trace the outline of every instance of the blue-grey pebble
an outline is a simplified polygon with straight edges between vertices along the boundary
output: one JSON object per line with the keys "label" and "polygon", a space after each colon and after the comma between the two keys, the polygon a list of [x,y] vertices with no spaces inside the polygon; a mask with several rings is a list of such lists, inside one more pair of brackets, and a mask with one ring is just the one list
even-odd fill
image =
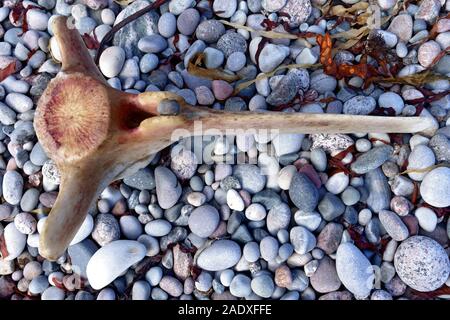
{"label": "blue-grey pebble", "polygon": [[369,193],[369,195],[366,201],[369,208],[373,211],[377,213],[382,210],[390,208],[391,194],[391,190],[386,177],[382,172],[381,168],[377,168],[366,173],[364,181],[365,182],[365,186]]}
{"label": "blue-grey pebble", "polygon": [[224,286],[229,287],[234,277],[234,271],[230,269],[227,269],[220,272],[220,277],[219,275],[220,281]]}
{"label": "blue-grey pebble", "polygon": [[280,229],[286,229],[289,225],[291,218],[291,211],[289,207],[286,203],[282,202],[282,203],[276,205],[272,207],[267,215],[266,223],[268,231],[275,236]]}
{"label": "blue-grey pebble", "polygon": [[259,246],[257,242],[249,242],[247,243],[246,243],[243,249],[243,255],[246,261],[251,262],[256,262],[260,257],[261,256]]}
{"label": "blue-grey pebble", "polygon": [[131,296],[132,300],[148,300],[150,296],[151,292],[151,288],[149,283],[145,281],[139,280],[134,283],[132,289]]}
{"label": "blue-grey pebble", "polygon": [[216,229],[219,223],[220,219],[219,213],[216,208],[210,205],[203,205],[193,210],[190,215],[188,222],[190,230],[195,234],[201,237],[207,237],[213,233]]}
{"label": "blue-grey pebble", "polygon": [[327,157],[325,151],[321,148],[316,148],[311,151],[310,158],[312,164],[315,168],[316,170],[321,171],[325,171],[327,166]]}
{"label": "blue-grey pebble", "polygon": [[145,233],[151,236],[156,237],[161,237],[167,235],[171,231],[172,227],[171,223],[169,221],[162,219],[156,219],[149,222],[145,225]]}
{"label": "blue-grey pebble", "polygon": [[212,285],[212,281],[213,279],[210,273],[203,271],[197,278],[195,281],[195,285],[196,289],[202,292],[206,292],[211,289]]}
{"label": "blue-grey pebble", "polygon": [[217,271],[227,269],[232,267],[236,265],[241,257],[241,249],[239,245],[235,242],[230,240],[216,240],[212,245],[205,249],[200,253],[198,257],[197,262],[198,267],[208,271]]}
{"label": "blue-grey pebble", "polygon": [[162,51],[166,48],[167,48],[167,42],[165,38],[158,34],[151,34],[140,39],[138,43],[138,47],[140,51],[147,53],[158,53]]}
{"label": "blue-grey pebble", "polygon": [[135,240],[142,234],[142,229],[143,229],[141,224],[137,217],[132,215],[125,215],[120,218],[119,223],[121,229],[121,233],[126,239]]}
{"label": "blue-grey pebble", "polygon": [[23,192],[24,181],[21,175],[16,171],[12,171],[10,170],[5,173],[3,177],[2,188],[4,198],[6,202],[12,205],[16,205],[20,203]]}
{"label": "blue-grey pebble", "polygon": [[233,52],[227,59],[226,65],[225,67],[226,69],[231,71],[236,72],[240,70],[245,66],[246,62],[246,55],[242,52]]}
{"label": "blue-grey pebble", "polygon": [[146,53],[140,60],[139,64],[140,70],[143,73],[148,73],[155,69],[156,69],[159,64],[159,57],[152,53]]}
{"label": "blue-grey pebble", "polygon": [[364,153],[359,157],[358,157],[356,161],[351,164],[351,170],[358,174],[364,174],[379,167],[385,163],[389,158],[393,152],[393,147],[388,145],[382,145],[384,146],[379,146],[372,149]]}
{"label": "blue-grey pebble", "polygon": [[150,268],[146,273],[145,275],[145,279],[149,282],[151,286],[157,286],[162,278],[163,276],[163,271],[161,267],[157,266]]}
{"label": "blue-grey pebble", "polygon": [[30,154],[30,159],[32,163],[38,166],[43,166],[43,165],[48,159],[48,157],[39,142],[37,142],[34,146]]}
{"label": "blue-grey pebble", "polygon": [[391,211],[387,210],[381,210],[378,214],[379,219],[381,223],[386,231],[393,239],[397,241],[402,241],[409,237],[409,232],[407,227],[397,214]]}
{"label": "blue-grey pebble", "polygon": [[234,296],[239,298],[243,298],[246,297],[251,294],[252,290],[251,285],[251,280],[248,276],[241,274],[237,274],[232,280],[230,286],[230,293]]}
{"label": "blue-grey pebble", "polygon": [[314,210],[317,205],[319,198],[319,193],[317,188],[305,174],[301,173],[296,173],[293,178],[289,190],[289,194],[290,198],[297,208],[303,211],[309,212]]}
{"label": "blue-grey pebble", "polygon": [[272,278],[268,275],[264,274],[256,277],[252,279],[251,283],[251,287],[254,293],[255,293],[259,296],[265,298],[270,298],[275,289],[275,285]]}
{"label": "blue-grey pebble", "polygon": [[41,275],[32,279],[30,283],[28,288],[31,294],[40,294],[46,289],[49,287],[49,283],[47,277],[48,276]]}
{"label": "blue-grey pebble", "polygon": [[170,12],[165,12],[165,13],[161,15],[160,19],[158,21],[158,28],[159,34],[166,38],[170,38],[174,35],[176,31],[177,23],[175,15]]}
{"label": "blue-grey pebble", "polygon": [[208,69],[212,69],[220,67],[223,64],[224,60],[224,55],[221,51],[211,47],[207,47],[204,51],[204,61],[205,65]]}
{"label": "blue-grey pebble", "polygon": [[304,254],[314,249],[316,245],[316,239],[314,235],[307,229],[301,226],[295,226],[290,231],[290,241],[293,246],[295,251],[299,254]]}
{"label": "blue-grey pebble", "polygon": [[0,120],[1,124],[6,125],[13,125],[16,121],[16,112],[12,109],[10,108],[6,105],[0,102]]}
{"label": "blue-grey pebble", "polygon": [[262,174],[261,170],[258,166],[251,164],[239,164],[233,167],[233,175],[238,178],[238,179],[241,184],[242,188],[246,190],[250,193],[253,194],[257,193],[263,189],[265,185],[266,181],[266,176]]}
{"label": "blue-grey pebble", "polygon": [[135,173],[131,175],[124,178],[123,181],[125,184],[133,188],[140,190],[153,190],[155,187],[155,181],[153,173],[149,168],[144,168],[139,170]]}
{"label": "blue-grey pebble", "polygon": [[93,255],[98,249],[98,248],[93,241],[89,239],[86,239],[74,245],[68,247],[68,255],[71,259],[72,267],[73,272],[87,279],[86,268],[89,261]]}
{"label": "blue-grey pebble", "polygon": [[154,171],[155,176],[156,188],[156,193],[160,207],[164,209],[167,209],[175,205],[180,197],[182,192],[181,187],[174,173],[169,169],[165,167],[159,166]]}
{"label": "blue-grey pebble", "polygon": [[38,204],[39,200],[40,191],[38,189],[34,188],[29,188],[31,189],[26,190],[23,195],[21,199],[20,204],[21,209],[25,212],[29,212],[36,208],[37,204]]}
{"label": "blue-grey pebble", "polygon": [[354,245],[351,243],[347,242],[340,245],[337,251],[336,258],[336,270],[339,278],[346,288],[358,298],[366,298],[370,294],[373,284],[374,271],[370,262],[362,252]]}
{"label": "blue-grey pebble", "polygon": [[224,25],[220,22],[216,20],[212,19],[210,19],[202,22],[198,25],[196,31],[196,35],[197,39],[205,41],[207,43],[214,43],[218,41],[221,36],[225,33],[225,29]]}
{"label": "blue-grey pebble", "polygon": [[372,97],[370,96],[358,95],[346,101],[345,102],[343,106],[343,113],[347,114],[358,115],[367,115],[369,114],[375,109],[376,105],[376,100]]}
{"label": "blue-grey pebble", "polygon": [[195,32],[200,20],[200,16],[199,12],[195,9],[193,8],[189,8],[181,13],[178,17],[177,22],[177,27],[180,33],[189,36],[193,34]]}
{"label": "blue-grey pebble", "polygon": [[272,261],[276,258],[278,254],[279,244],[276,238],[275,238],[271,236],[267,236],[262,239],[260,243],[260,250],[261,256],[264,260],[268,261]]}
{"label": "blue-grey pebble", "polygon": [[57,287],[52,286],[50,287],[49,287],[42,292],[41,299],[44,300],[64,300],[65,296],[65,291]]}
{"label": "blue-grey pebble", "polygon": [[345,206],[341,199],[335,195],[331,193],[327,192],[320,202],[318,206],[318,209],[322,216],[326,221],[331,221],[343,214],[345,210]]}

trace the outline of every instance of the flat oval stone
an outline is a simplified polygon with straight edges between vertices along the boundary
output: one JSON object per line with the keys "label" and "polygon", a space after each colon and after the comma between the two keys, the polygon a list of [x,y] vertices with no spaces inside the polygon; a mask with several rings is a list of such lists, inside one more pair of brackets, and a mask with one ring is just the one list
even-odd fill
{"label": "flat oval stone", "polygon": [[145,225],[145,232],[149,235],[155,237],[161,237],[166,235],[171,231],[172,227],[169,221],[162,219],[156,219],[149,222]]}
{"label": "flat oval stone", "polygon": [[125,51],[121,47],[115,46],[111,46],[104,50],[101,55],[99,61],[99,67],[103,74],[108,78],[112,78],[118,75],[122,69],[125,62]]}
{"label": "flat oval stone", "polygon": [[392,147],[388,145],[384,145],[376,147],[361,155],[356,161],[351,164],[351,170],[358,174],[364,174],[370,171],[379,167],[388,160],[393,151]]}
{"label": "flat oval stone", "polygon": [[305,174],[301,173],[296,173],[293,178],[289,190],[289,194],[290,198],[297,208],[303,211],[310,212],[314,210],[317,205],[319,198],[319,193],[317,188],[314,184]]}
{"label": "flat oval stone", "polygon": [[324,258],[320,260],[318,268],[310,278],[311,285],[317,292],[321,293],[325,293],[332,292],[338,290],[341,285],[341,282],[337,274],[336,268],[334,260],[330,259],[327,255]]}
{"label": "flat oval stone", "polygon": [[429,292],[437,289],[443,285],[448,278],[450,273],[450,264],[448,256],[446,252],[442,246],[434,240],[428,237],[422,236],[413,236],[401,243],[398,247],[394,257],[394,262],[395,268],[401,280],[413,289],[423,292]]}
{"label": "flat oval stone", "polygon": [[144,245],[137,241],[127,240],[116,240],[100,248],[92,257],[89,261],[86,271],[89,282],[92,287],[97,290],[101,289],[109,284],[113,281],[131,266],[144,258],[147,250]]}
{"label": "flat oval stone", "polygon": [[345,114],[362,115],[367,115],[371,113],[375,108],[376,106],[376,102],[374,98],[369,96],[364,96],[360,95],[352,98],[346,101],[345,102],[343,106],[343,111]]}
{"label": "flat oval stone", "polygon": [[158,199],[159,204],[163,209],[167,209],[175,205],[181,195],[182,192],[180,184],[179,184],[175,175],[171,170],[165,167],[160,167],[155,168],[155,174],[156,192]]}
{"label": "flat oval stone", "polygon": [[399,241],[403,241],[409,236],[409,232],[407,227],[396,213],[386,210],[381,210],[378,214],[379,219],[381,223],[386,231],[394,240]]}
{"label": "flat oval stone", "polygon": [[15,225],[13,221],[4,228],[3,233],[6,248],[8,255],[3,259],[7,261],[13,260],[19,256],[23,251],[26,245],[27,236],[19,231]]}
{"label": "flat oval stone", "polygon": [[373,287],[374,277],[374,271],[372,266],[368,259],[364,255],[356,246],[351,243],[347,242],[340,245],[337,251],[336,258],[336,267],[337,273],[344,286],[358,298],[366,298],[370,293]]}
{"label": "flat oval stone", "polygon": [[201,251],[197,259],[197,263],[198,267],[208,271],[215,271],[224,270],[232,267],[237,264],[241,256],[241,249],[239,245],[235,242],[231,240],[216,240],[212,245]]}
{"label": "flat oval stone", "polygon": [[8,171],[4,174],[2,183],[3,195],[4,199],[11,205],[15,205],[19,204],[23,193],[23,188],[24,182],[22,176],[16,171]]}

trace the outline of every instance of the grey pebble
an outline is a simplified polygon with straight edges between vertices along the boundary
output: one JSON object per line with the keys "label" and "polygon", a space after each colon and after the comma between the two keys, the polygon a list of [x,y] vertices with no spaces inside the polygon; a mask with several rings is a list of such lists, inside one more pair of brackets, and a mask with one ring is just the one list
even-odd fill
{"label": "grey pebble", "polygon": [[227,32],[221,36],[217,42],[217,48],[222,51],[227,59],[232,53],[237,52],[241,52],[245,53],[247,49],[247,43],[244,37],[240,34],[236,32]]}
{"label": "grey pebble", "polygon": [[364,298],[370,295],[373,284],[374,271],[370,262],[358,248],[349,242],[347,242],[340,245],[337,251],[336,260],[336,268],[338,276],[346,288],[354,294],[358,298]]}
{"label": "grey pebble", "polygon": [[279,245],[277,239],[271,236],[266,236],[261,240],[260,245],[260,249],[261,257],[265,260],[269,262],[274,260],[276,257],[278,253]]}
{"label": "grey pebble", "polygon": [[218,41],[221,36],[225,33],[225,28],[223,24],[216,20],[212,19],[210,20],[206,20],[202,22],[197,26],[196,35],[197,39],[205,41],[207,43],[214,43]]}
{"label": "grey pebble", "polygon": [[272,278],[269,275],[263,274],[252,279],[251,283],[251,287],[254,293],[255,293],[259,296],[265,298],[270,298],[275,289],[275,285]]}
{"label": "grey pebble", "polygon": [[386,145],[373,148],[362,155],[354,162],[351,165],[351,170],[358,174],[364,174],[379,167],[388,160],[390,156],[393,152],[393,147]]}
{"label": "grey pebble", "polygon": [[211,235],[216,229],[219,223],[220,219],[217,209],[210,205],[203,205],[193,210],[190,215],[189,220],[189,227],[193,233],[201,237],[207,237]]}
{"label": "grey pebble", "polygon": [[365,173],[365,185],[369,193],[367,200],[367,204],[372,211],[378,212],[384,209],[388,209],[390,204],[391,194],[391,190],[387,181],[387,179],[380,168],[378,168]]}
{"label": "grey pebble", "polygon": [[295,252],[302,255],[306,253],[311,251],[316,245],[316,239],[314,235],[307,229],[301,226],[295,226],[290,231],[290,241],[294,248]]}
{"label": "grey pebble", "polygon": [[163,13],[158,21],[158,28],[159,34],[166,38],[170,38],[171,37],[175,34],[176,30],[176,22],[177,24],[176,17],[170,12],[167,12]]}
{"label": "grey pebble", "polygon": [[112,214],[100,214],[96,216],[94,228],[92,232],[92,237],[101,247],[111,242],[120,238],[120,228],[118,222]]}
{"label": "grey pebble", "polygon": [[428,237],[422,236],[413,236],[401,243],[397,249],[394,260],[395,269],[400,277],[407,285],[416,290],[424,292],[432,291],[440,287],[447,279],[450,273],[450,264],[448,255],[440,244]]}
{"label": "grey pebble", "polygon": [[239,298],[243,298],[248,296],[250,295],[252,291],[251,284],[251,279],[248,277],[242,274],[237,274],[232,280],[229,286],[230,287],[230,291],[232,295]]}
{"label": "grey pebble", "polygon": [[289,225],[291,218],[291,213],[290,209],[288,205],[284,203],[280,203],[280,204],[273,206],[269,211],[266,222],[268,231],[273,235],[277,234],[280,229],[286,229]]}
{"label": "grey pebble", "polygon": [[235,266],[241,257],[241,250],[239,246],[236,242],[229,240],[217,240],[204,250],[199,253],[197,260],[197,265],[201,268],[208,271],[215,271],[224,270]]}
{"label": "grey pebble", "polygon": [[23,192],[24,181],[21,175],[16,171],[7,171],[4,175],[2,184],[3,196],[6,201],[7,202],[12,205],[16,205],[20,203]]}
{"label": "grey pebble", "polygon": [[192,35],[195,31],[200,20],[200,16],[199,12],[195,9],[193,8],[189,8],[181,13],[178,17],[177,22],[177,27],[180,33],[185,35],[188,36]]}
{"label": "grey pebble", "polygon": [[168,168],[159,166],[155,170],[156,193],[158,198],[158,202],[162,209],[167,209],[175,205],[181,195],[181,187],[172,171]]}
{"label": "grey pebble", "polygon": [[376,102],[374,98],[370,96],[364,96],[360,95],[352,98],[346,101],[343,106],[343,111],[345,114],[362,115],[367,115],[371,113],[375,108],[376,106]]}
{"label": "grey pebble", "polygon": [[289,191],[290,198],[297,208],[303,211],[309,212],[314,210],[317,205],[319,197],[319,193],[317,188],[305,174],[301,173],[297,173],[293,177]]}
{"label": "grey pebble", "polygon": [[124,178],[123,181],[125,184],[133,188],[140,190],[153,190],[155,187],[155,181],[154,176],[151,170],[147,168],[144,168],[139,170],[135,173],[131,175]]}
{"label": "grey pebble", "polygon": [[243,189],[244,189],[253,194],[260,192],[264,188],[266,181],[266,177],[261,174],[261,169],[255,165],[249,164],[240,164],[233,167],[233,174],[239,181]]}
{"label": "grey pebble", "polygon": [[409,232],[407,227],[402,221],[398,215],[393,212],[386,210],[381,210],[378,214],[379,219],[381,223],[386,231],[394,240],[399,241],[403,241],[409,236]]}
{"label": "grey pebble", "polygon": [[318,205],[318,209],[323,218],[327,221],[331,221],[343,214],[345,210],[345,206],[341,199],[335,195],[328,192],[327,192]]}

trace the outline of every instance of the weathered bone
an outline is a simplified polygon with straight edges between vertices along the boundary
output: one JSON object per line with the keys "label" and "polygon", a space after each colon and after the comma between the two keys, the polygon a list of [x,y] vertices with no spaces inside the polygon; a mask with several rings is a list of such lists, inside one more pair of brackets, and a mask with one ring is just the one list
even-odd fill
{"label": "weathered bone", "polygon": [[[62,59],[62,70],[50,83],[38,103],[35,118],[35,127],[38,138],[44,149],[58,166],[62,176],[59,194],[40,235],[40,254],[50,260],[55,260],[63,254],[85,218],[88,210],[100,193],[110,182],[131,173],[148,164],[149,156],[173,143],[171,136],[175,129],[184,129],[185,136],[200,134],[194,131],[194,121],[201,121],[203,129],[276,129],[281,132],[312,133],[391,132],[416,132],[428,129],[433,124],[426,118],[412,117],[406,118],[342,115],[269,112],[226,112],[188,105],[178,96],[169,92],[147,92],[136,95],[115,90],[109,86],[92,60],[77,30],[68,27],[65,16],[54,19],[52,28],[60,48]],[[181,114],[173,116],[158,116],[157,107],[161,99],[175,99],[181,106]]]}

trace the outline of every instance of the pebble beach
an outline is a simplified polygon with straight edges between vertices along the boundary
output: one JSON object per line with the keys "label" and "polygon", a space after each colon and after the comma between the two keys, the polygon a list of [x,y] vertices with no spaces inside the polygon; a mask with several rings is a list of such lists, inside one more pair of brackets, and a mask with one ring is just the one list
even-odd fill
{"label": "pebble beach", "polygon": [[[153,2],[146,0],[1,0],[0,13],[0,300],[385,300],[450,299],[450,0],[377,0],[370,3],[362,0],[159,0],[159,6],[114,32],[111,41],[101,42],[116,25]],[[409,117],[416,116],[431,119],[432,127],[418,134],[359,132],[340,134],[261,133],[219,136],[207,135],[182,139],[149,158],[145,167],[105,188],[94,202],[66,252],[54,262],[39,255],[39,236],[57,197],[61,180],[60,170],[38,141],[33,122],[38,100],[51,80],[60,72],[62,56],[52,30],[52,21],[58,16],[67,16],[81,35],[93,58],[98,54],[98,67],[110,87],[129,93],[168,91],[181,96],[186,103],[218,110]],[[161,114],[176,114],[180,107],[171,99],[157,106]],[[325,39],[332,39],[332,61],[325,62]],[[351,73],[341,65],[356,67]],[[202,75],[215,73],[215,80]]]}

